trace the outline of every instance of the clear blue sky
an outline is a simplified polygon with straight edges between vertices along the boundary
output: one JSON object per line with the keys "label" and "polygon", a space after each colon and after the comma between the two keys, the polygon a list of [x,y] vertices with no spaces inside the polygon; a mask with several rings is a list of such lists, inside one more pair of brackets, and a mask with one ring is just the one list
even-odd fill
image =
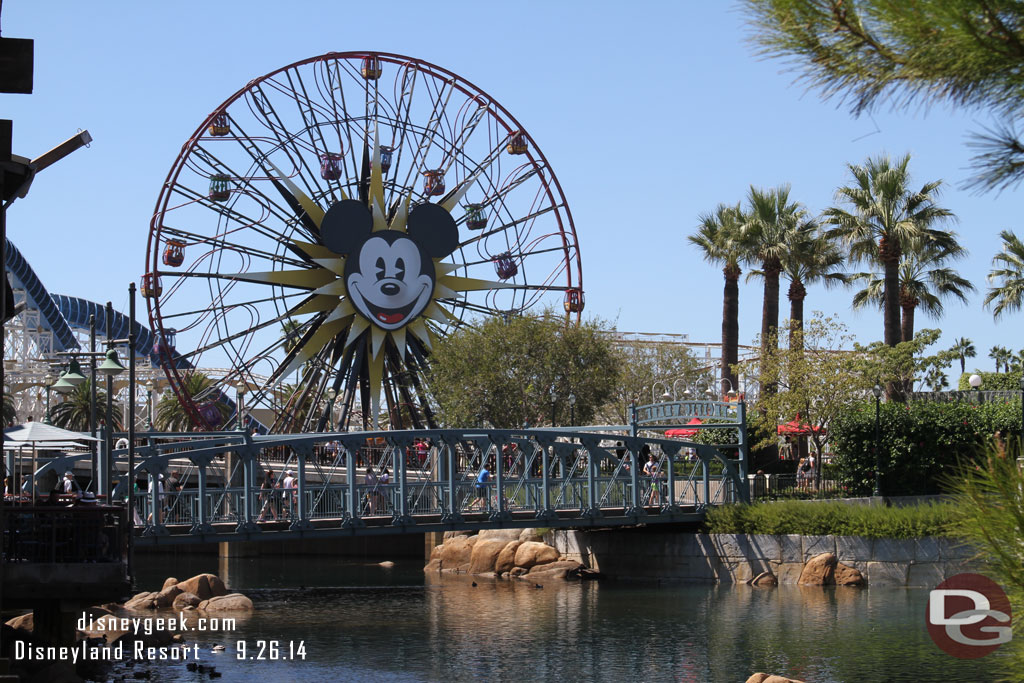
{"label": "clear blue sky", "polygon": [[[749,187],[792,183],[792,196],[815,213],[829,206],[848,162],[861,163],[868,155],[911,153],[916,184],[939,178],[948,182],[941,202],[959,217],[957,230],[971,255],[958,268],[979,288],[968,307],[952,302],[939,323],[918,315],[917,327],[942,327],[942,347],[963,334],[980,350],[975,366],[991,370],[990,346],[1019,346],[1020,315],[996,323],[980,305],[1000,229],[1018,229],[1019,192],[974,196],[957,188],[968,175],[965,132],[989,121],[986,111],[918,110],[880,113],[859,119],[795,85],[781,63],[757,60],[736,6],[722,2],[385,2],[97,2],[5,0],[2,17],[3,36],[35,39],[35,92],[31,95],[0,95],[0,116],[14,120],[14,152],[32,158],[85,127],[95,143],[41,173],[26,200],[18,200],[8,214],[8,233],[52,292],[72,294],[125,308],[127,283],[143,273],[148,225],[160,186],[182,145],[208,113],[252,79],[290,63],[330,51],[384,50],[420,58],[454,71],[492,95],[523,123],[555,169],[571,208],[581,247],[588,313],[615,321],[620,330],[688,334],[695,342],[720,340],[722,277],[686,243],[700,213],[741,199]],[[850,312],[850,293],[812,288],[805,308],[839,314],[863,343],[882,338],[880,312]],[[741,287],[740,341],[748,344],[760,328],[760,283],[752,282]]]}

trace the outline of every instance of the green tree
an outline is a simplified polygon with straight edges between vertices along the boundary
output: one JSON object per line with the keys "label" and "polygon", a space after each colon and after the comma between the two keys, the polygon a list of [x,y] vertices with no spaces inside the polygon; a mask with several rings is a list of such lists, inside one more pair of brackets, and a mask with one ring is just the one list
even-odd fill
{"label": "green tree", "polygon": [[977,353],[976,349],[972,341],[965,337],[962,337],[954,341],[954,346],[949,350],[956,355],[960,362],[961,368],[961,374],[965,374],[966,359],[976,357]]}
{"label": "green tree", "polygon": [[[898,272],[901,319],[901,341],[913,340],[916,309],[920,309],[933,318],[940,319],[944,311],[943,299],[955,298],[967,304],[967,293],[976,290],[971,282],[946,265],[947,261],[965,256],[967,252],[956,243],[955,237],[951,232],[949,237],[937,242],[914,240],[907,247],[899,264]],[[866,286],[855,294],[853,304],[855,309],[875,303],[881,309],[884,305],[884,280],[875,273],[859,273],[855,278],[866,282]]]}
{"label": "green tree", "polygon": [[[161,431],[180,432],[191,431],[195,429],[192,419],[184,406],[173,392],[168,392],[161,396],[156,406],[155,427]],[[196,405],[210,404],[216,406],[221,416],[221,423],[228,417],[230,410],[227,405],[218,400],[219,394],[212,379],[202,372],[193,371],[183,376],[183,389]]]}
{"label": "green tree", "polygon": [[576,396],[575,419],[578,424],[588,424],[611,397],[617,380],[619,357],[604,324],[596,320],[568,326],[559,316],[545,314],[540,316],[515,316],[508,319],[489,318],[461,328],[436,345],[430,359],[428,386],[438,406],[442,424],[462,426],[487,424],[497,428],[518,428],[527,423],[532,426],[551,423],[553,392],[556,421],[563,425],[569,421],[568,395]]}
{"label": "green tree", "polygon": [[865,346],[854,343],[858,358],[857,363],[859,373],[872,384],[877,381],[883,385],[895,387],[896,395],[893,400],[903,400],[918,379],[926,376],[932,368],[938,368],[943,371],[956,360],[956,354],[950,350],[944,350],[930,355],[926,353],[929,347],[936,343],[941,334],[941,330],[933,329],[923,329],[917,333],[912,341],[898,343],[895,347],[877,341]]}
{"label": "green tree", "polygon": [[730,387],[738,387],[737,378],[733,369],[738,362],[739,328],[739,291],[738,282],[742,272],[740,264],[748,249],[743,240],[742,224],[744,220],[740,205],[730,206],[720,203],[714,212],[699,215],[698,233],[688,236],[688,241],[699,249],[704,260],[717,265],[722,265],[724,281],[722,325],[722,343],[721,378],[729,380]]}
{"label": "green tree", "polygon": [[832,434],[831,423],[854,403],[861,399],[872,382],[859,370],[857,355],[850,350],[853,339],[846,326],[836,319],[815,312],[812,318],[806,321],[803,330],[792,330],[790,336],[798,343],[783,347],[769,343],[770,352],[759,360],[741,364],[748,377],[756,377],[759,384],[772,383],[778,386],[777,394],[760,394],[757,401],[754,421],[762,423],[760,431],[767,436],[760,446],[775,444],[778,425],[797,419],[810,427],[809,439],[818,455],[817,462],[822,462],[821,455]]}
{"label": "green tree", "polygon": [[[951,234],[935,226],[954,217],[951,212],[934,204],[942,181],[929,182],[916,191],[911,189],[909,167],[910,156],[906,155],[893,162],[885,155],[875,158],[869,158],[864,165],[847,165],[853,183],[837,189],[836,198],[841,204],[849,205],[850,211],[837,207],[828,208],[824,214],[827,222],[835,226],[828,233],[830,237],[843,240],[848,247],[852,261],[864,261],[881,266],[884,274],[884,342],[892,347],[902,341],[900,313],[899,265],[906,246],[919,243],[934,243],[937,247],[946,246]],[[887,392],[892,397],[891,387]]]}
{"label": "green tree", "polygon": [[628,424],[631,419],[630,405],[642,405],[652,401],[656,385],[658,393],[672,390],[674,382],[681,380],[689,384],[696,382],[702,373],[698,360],[688,348],[674,345],[637,343],[633,344],[620,343],[616,350],[619,372],[610,401],[601,412],[605,422],[612,424]]}
{"label": "green tree", "polygon": [[898,107],[945,102],[961,107],[988,107],[1002,120],[995,128],[973,136],[975,175],[970,184],[980,189],[998,189],[1017,184],[1024,176],[1024,144],[1015,131],[1015,121],[1021,117],[1024,88],[1024,72],[1019,68],[1024,52],[1024,6],[1013,0],[920,0],[913,2],[892,2],[888,0],[744,0],[743,4],[752,26],[752,39],[764,56],[786,59],[802,72],[802,81],[825,97],[849,104],[854,115],[870,110],[875,104],[887,101]]}
{"label": "green tree", "polygon": [[[90,381],[87,377],[86,381],[76,386],[74,390],[63,396],[63,402],[51,407],[50,414],[52,423],[56,426],[73,431],[88,431],[90,426]],[[96,394],[96,414],[97,426],[104,415],[106,400],[106,391],[97,385]],[[112,412],[113,430],[121,429],[121,410],[114,401]]]}
{"label": "green tree", "polygon": [[1004,312],[1015,312],[1020,310],[1024,299],[1024,243],[1011,231],[1005,230],[1000,233],[1003,244],[1001,252],[993,258],[993,267],[988,277],[990,288],[984,300],[984,306],[989,307],[994,301],[993,317],[997,321]]}
{"label": "green tree", "polygon": [[789,235],[789,248],[783,260],[783,271],[791,282],[787,294],[790,301],[790,347],[795,349],[801,338],[791,332],[803,330],[804,302],[807,295],[807,286],[820,283],[829,288],[839,285],[846,285],[849,281],[847,274],[841,271],[845,263],[845,257],[835,242],[821,232],[816,221],[804,218]]}
{"label": "green tree", "polygon": [[931,366],[925,373],[923,380],[923,384],[929,388],[932,392],[939,392],[949,388],[949,382],[942,368],[935,366]]}
{"label": "green tree", "polygon": [[997,345],[990,348],[989,357],[994,360],[996,373],[1000,373],[1001,369],[1009,370],[1009,360],[1012,353],[1010,349]]}
{"label": "green tree", "polygon": [[[745,241],[748,246],[747,261],[757,266],[750,276],[761,277],[764,281],[761,335],[761,354],[766,354],[770,349],[768,345],[776,342],[779,317],[780,279],[784,260],[788,253],[789,237],[800,221],[806,219],[806,212],[798,203],[789,201],[790,186],[784,185],[768,190],[762,190],[751,186],[747,197],[748,209],[745,215],[744,227]],[[762,383],[762,392],[772,393],[774,385]]]}

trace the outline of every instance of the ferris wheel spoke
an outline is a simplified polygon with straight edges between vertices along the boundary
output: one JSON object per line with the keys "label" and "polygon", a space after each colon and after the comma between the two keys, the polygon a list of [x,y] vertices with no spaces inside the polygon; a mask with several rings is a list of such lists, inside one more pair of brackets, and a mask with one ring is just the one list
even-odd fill
{"label": "ferris wheel spoke", "polygon": [[[286,303],[288,299],[294,298],[300,296],[304,296],[303,300],[297,304],[293,305],[292,309],[297,310],[306,305],[309,301],[314,300],[321,295],[311,295],[305,292],[297,293],[283,293],[279,295],[258,299],[254,299],[241,302],[236,305],[257,305],[278,302],[282,302]],[[212,311],[220,311],[222,307],[216,306],[199,309],[163,314],[161,320],[172,322],[179,319],[184,319],[210,313]],[[293,313],[290,311],[282,315],[288,315]]]}
{"label": "ferris wheel spoke", "polygon": [[[271,230],[264,220],[254,219],[231,206],[227,206],[209,199],[208,195],[199,192],[181,184],[177,184],[172,187],[173,192],[222,216],[227,220],[231,220],[243,227],[258,226],[264,230]],[[276,239],[287,239],[287,236],[283,233],[271,231]],[[286,210],[277,216],[284,224],[288,220]],[[266,204],[262,206],[274,215],[273,211]]]}
{"label": "ferris wheel spoke", "polygon": [[221,238],[211,237],[164,225],[164,232],[176,238],[180,238],[195,245],[204,244],[214,248],[226,249],[255,258],[275,262],[283,266],[289,266],[297,268],[308,267],[313,260],[307,256],[301,260],[287,257],[283,255],[259,249]]}
{"label": "ferris wheel spoke", "polygon": [[502,224],[492,229],[483,231],[464,241],[459,244],[459,248],[468,246],[492,236],[503,232],[520,225],[526,223],[552,211],[557,211],[563,209],[564,205],[550,205],[545,208],[522,217],[507,223]]}
{"label": "ferris wheel spoke", "polygon": [[442,117],[443,110],[455,89],[447,87],[447,96],[445,92],[448,82],[443,80],[441,85],[438,89],[436,98],[432,98],[433,104],[430,117],[419,139],[405,178],[402,185],[406,187],[410,187],[410,180],[413,172],[425,170],[426,157],[435,138],[438,134],[438,130]]}

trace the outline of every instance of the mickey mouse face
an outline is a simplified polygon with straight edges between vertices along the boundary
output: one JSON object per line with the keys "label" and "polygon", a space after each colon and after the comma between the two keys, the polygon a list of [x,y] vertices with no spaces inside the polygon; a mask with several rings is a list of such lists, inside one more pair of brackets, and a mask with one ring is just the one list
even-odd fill
{"label": "mickey mouse face", "polygon": [[432,299],[435,281],[433,260],[450,254],[458,244],[458,230],[455,221],[445,209],[435,204],[420,204],[409,213],[406,232],[391,230],[372,232],[373,220],[367,207],[357,200],[343,200],[330,207],[321,223],[321,242],[335,253],[347,255],[343,276],[350,300],[360,313],[384,330],[396,330],[406,325],[420,315]]}

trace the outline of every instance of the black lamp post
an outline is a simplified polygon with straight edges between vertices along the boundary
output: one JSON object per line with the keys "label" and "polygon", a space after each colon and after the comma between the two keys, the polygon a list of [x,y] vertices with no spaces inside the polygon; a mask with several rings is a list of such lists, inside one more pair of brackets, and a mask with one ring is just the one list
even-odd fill
{"label": "black lamp post", "polygon": [[874,484],[873,496],[877,497],[881,496],[881,487],[880,483],[881,471],[880,430],[880,398],[882,394],[882,388],[877,382],[872,389],[876,404],[875,417],[875,461]]}
{"label": "black lamp post", "polygon": [[554,385],[550,385],[549,394],[552,410],[551,423],[552,427],[556,427],[556,391]]}
{"label": "black lamp post", "polygon": [[575,415],[574,411],[577,398],[574,393],[570,393],[567,398],[568,402],[570,406],[570,422],[571,426],[575,426]]}

